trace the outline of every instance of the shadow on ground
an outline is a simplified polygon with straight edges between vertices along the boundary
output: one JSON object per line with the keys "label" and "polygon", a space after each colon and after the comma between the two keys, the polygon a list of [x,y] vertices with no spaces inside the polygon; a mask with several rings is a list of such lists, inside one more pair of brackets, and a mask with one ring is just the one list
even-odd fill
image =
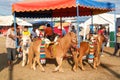
{"label": "shadow on ground", "polygon": [[[4,68],[8,67],[7,60],[7,53],[1,53],[0,56],[0,73]],[[21,59],[17,58],[13,63],[13,65],[19,64],[21,61]]]}
{"label": "shadow on ground", "polygon": [[4,68],[8,67],[7,62],[7,54],[5,53],[1,53],[0,56],[0,73]]}
{"label": "shadow on ground", "polygon": [[120,79],[120,74],[118,73],[116,72],[118,71],[115,71],[109,68],[110,67],[105,64],[101,64],[102,67],[108,71],[114,76],[119,79]]}

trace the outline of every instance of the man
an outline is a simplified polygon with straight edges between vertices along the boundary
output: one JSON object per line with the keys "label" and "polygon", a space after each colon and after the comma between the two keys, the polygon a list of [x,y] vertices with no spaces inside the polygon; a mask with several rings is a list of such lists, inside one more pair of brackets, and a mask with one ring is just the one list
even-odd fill
{"label": "man", "polygon": [[51,24],[47,24],[47,29],[46,27],[44,36],[47,37],[51,42],[52,40],[53,30],[50,25]]}
{"label": "man", "polygon": [[[117,53],[120,48],[120,26],[118,26],[118,31],[116,35],[116,41],[115,50],[113,54],[113,56],[116,56]],[[119,55],[120,57],[120,53],[119,51]]]}
{"label": "man", "polygon": [[[8,30],[6,36],[7,34],[6,39],[6,43],[7,55],[8,61],[8,65],[11,67],[13,59],[14,60],[15,60],[16,54],[16,39],[17,37],[14,30],[14,22]],[[17,24],[16,25],[17,27]],[[11,68],[10,67],[10,69],[11,69]]]}

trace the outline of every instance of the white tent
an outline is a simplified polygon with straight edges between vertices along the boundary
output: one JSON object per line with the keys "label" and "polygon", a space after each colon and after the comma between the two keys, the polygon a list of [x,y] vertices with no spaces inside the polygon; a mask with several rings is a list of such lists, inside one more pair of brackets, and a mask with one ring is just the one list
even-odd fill
{"label": "white tent", "polygon": [[[13,22],[14,18],[11,14],[11,16],[0,16],[0,26],[10,26]],[[23,26],[32,26],[32,24],[25,21],[21,19],[17,18],[16,17],[17,24]]]}
{"label": "white tent", "polygon": [[[110,31],[115,31],[115,16],[117,19],[118,17],[119,19],[120,15],[116,14],[118,15],[114,16],[114,14],[103,13],[105,14],[94,15],[93,17],[93,21],[92,23],[92,18],[90,18],[87,20],[82,24],[84,29],[79,33],[83,35],[84,35],[84,36],[89,33],[90,29],[90,25],[93,23],[94,24],[108,24],[109,26]],[[80,23],[80,25],[81,25],[81,24]]]}
{"label": "white tent", "polygon": [[[84,22],[84,26],[87,27],[85,26],[90,26],[91,23],[96,24],[108,24],[110,29],[110,31],[114,31],[115,30],[114,25],[115,27],[115,18],[114,14],[110,14],[104,13],[105,14],[101,14],[93,16],[93,22],[92,23],[92,19],[91,21],[92,18],[89,18],[89,19]],[[120,15],[116,15],[116,18],[119,18],[120,16]]]}

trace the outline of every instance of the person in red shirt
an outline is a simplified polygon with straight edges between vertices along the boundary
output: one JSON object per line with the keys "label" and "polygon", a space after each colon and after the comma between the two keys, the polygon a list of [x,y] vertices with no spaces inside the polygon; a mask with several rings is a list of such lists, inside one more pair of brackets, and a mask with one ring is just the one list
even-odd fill
{"label": "person in red shirt", "polygon": [[99,35],[104,35],[105,31],[105,27],[101,27],[99,31],[98,32]]}
{"label": "person in red shirt", "polygon": [[[103,26],[102,25],[99,31],[98,29],[98,35],[102,35],[106,37],[107,40],[107,37],[105,36],[105,32],[106,28]],[[101,52],[101,56],[103,56],[103,50],[106,43],[107,42],[103,42],[102,46],[100,47],[102,47]]]}
{"label": "person in red shirt", "polygon": [[51,42],[52,40],[53,30],[51,26],[49,25],[51,24],[47,24],[47,28],[45,30],[45,35],[43,36],[47,37]]}

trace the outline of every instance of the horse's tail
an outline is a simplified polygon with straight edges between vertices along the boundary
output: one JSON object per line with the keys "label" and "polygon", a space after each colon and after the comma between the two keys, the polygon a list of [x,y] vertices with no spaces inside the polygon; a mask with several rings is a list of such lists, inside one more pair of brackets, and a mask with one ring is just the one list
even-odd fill
{"label": "horse's tail", "polygon": [[28,63],[26,63],[30,65],[31,68],[32,66],[34,54],[33,47],[33,43],[32,41],[29,48],[28,57]]}

